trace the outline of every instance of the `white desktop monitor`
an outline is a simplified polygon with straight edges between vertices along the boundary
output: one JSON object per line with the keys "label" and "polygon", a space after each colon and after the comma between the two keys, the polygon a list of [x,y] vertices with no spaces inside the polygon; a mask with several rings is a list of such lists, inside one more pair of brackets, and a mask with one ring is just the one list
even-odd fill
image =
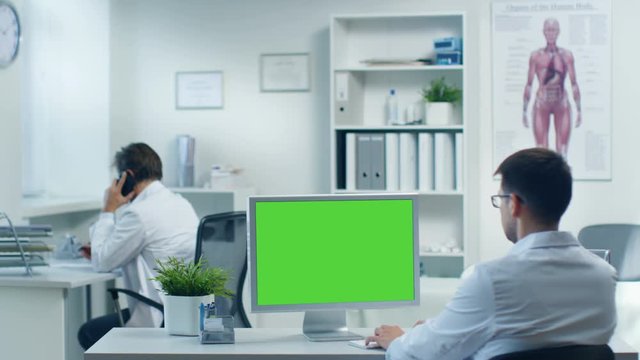
{"label": "white desktop monitor", "polygon": [[252,312],[306,311],[303,330],[308,339],[316,341],[347,340],[361,337],[346,330],[346,309],[360,309],[419,305],[419,259],[417,197],[413,194],[367,194],[361,195],[258,196],[249,197],[249,265],[251,277],[251,294]]}

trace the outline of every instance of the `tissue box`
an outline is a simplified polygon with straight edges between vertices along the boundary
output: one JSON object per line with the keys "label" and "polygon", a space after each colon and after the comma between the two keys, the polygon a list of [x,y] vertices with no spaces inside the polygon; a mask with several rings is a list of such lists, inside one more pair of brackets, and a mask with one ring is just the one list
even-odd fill
{"label": "tissue box", "polygon": [[232,315],[209,315],[204,318],[203,326],[200,337],[200,342],[203,344],[222,344],[235,343],[234,320]]}

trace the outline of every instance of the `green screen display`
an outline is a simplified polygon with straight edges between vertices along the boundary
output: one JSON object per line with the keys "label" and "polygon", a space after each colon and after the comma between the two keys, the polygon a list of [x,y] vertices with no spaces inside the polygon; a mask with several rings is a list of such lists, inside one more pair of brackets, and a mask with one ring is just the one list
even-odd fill
{"label": "green screen display", "polygon": [[414,224],[412,200],[406,199],[384,199],[380,200],[351,200],[257,201],[255,205],[255,233],[257,306],[334,303],[408,301],[414,300]]}

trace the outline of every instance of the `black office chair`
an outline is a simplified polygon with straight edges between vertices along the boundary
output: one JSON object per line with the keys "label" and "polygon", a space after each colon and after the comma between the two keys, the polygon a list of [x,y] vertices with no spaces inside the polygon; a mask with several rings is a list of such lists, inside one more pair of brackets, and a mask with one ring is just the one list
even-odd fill
{"label": "black office chair", "polygon": [[591,225],[584,228],[578,233],[578,239],[586,249],[610,249],[610,263],[618,271],[618,281],[640,281],[640,225],[632,224],[601,224],[597,225]]}
{"label": "black office chair", "polygon": [[[231,300],[216,296],[217,314],[228,314],[234,316],[235,327],[242,327],[247,328],[251,327],[242,302],[243,288],[247,270],[247,249],[246,212],[240,211],[208,215],[202,218],[198,227],[196,239],[196,261],[202,256],[210,267],[220,267],[229,270],[231,277],[227,287],[236,293]],[[116,288],[110,288],[106,290],[110,293],[119,321],[121,328],[125,323],[119,303],[119,293],[124,294],[163,312],[163,305],[128,289]],[[164,328],[164,320],[160,326]]]}
{"label": "black office chair", "polygon": [[516,352],[495,356],[490,360],[614,360],[614,353],[608,345],[573,345],[569,346],[552,348],[538,349]]}
{"label": "black office chair", "polygon": [[[164,308],[162,304],[155,301],[139,294],[133,291],[127,289],[117,288],[108,288],[107,290],[110,294],[114,304],[115,311],[118,316],[120,327],[124,327],[125,321],[124,317],[123,317],[119,301],[119,293],[122,293],[131,297],[147,305],[157,309],[163,313],[164,313]],[[164,318],[163,320],[160,327],[164,327]]]}
{"label": "black office chair", "polygon": [[202,258],[206,260],[209,267],[219,267],[229,271],[231,278],[226,287],[234,292],[234,296],[230,299],[216,296],[216,314],[228,314],[234,316],[234,326],[238,328],[249,328],[251,325],[242,302],[243,288],[247,271],[247,233],[246,212],[239,211],[208,215],[202,218],[198,227],[196,251],[196,259]]}

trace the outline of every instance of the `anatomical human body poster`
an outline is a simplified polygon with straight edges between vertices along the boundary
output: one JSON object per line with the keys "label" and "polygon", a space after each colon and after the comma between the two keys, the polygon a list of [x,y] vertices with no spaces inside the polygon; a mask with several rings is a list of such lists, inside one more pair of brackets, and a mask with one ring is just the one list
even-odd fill
{"label": "anatomical human body poster", "polygon": [[574,179],[591,180],[607,180],[611,177],[611,0],[557,0],[515,1],[493,1],[492,8],[492,65],[493,87],[493,158],[494,168],[508,155],[520,149],[532,147],[546,147],[563,155],[571,166]]}

